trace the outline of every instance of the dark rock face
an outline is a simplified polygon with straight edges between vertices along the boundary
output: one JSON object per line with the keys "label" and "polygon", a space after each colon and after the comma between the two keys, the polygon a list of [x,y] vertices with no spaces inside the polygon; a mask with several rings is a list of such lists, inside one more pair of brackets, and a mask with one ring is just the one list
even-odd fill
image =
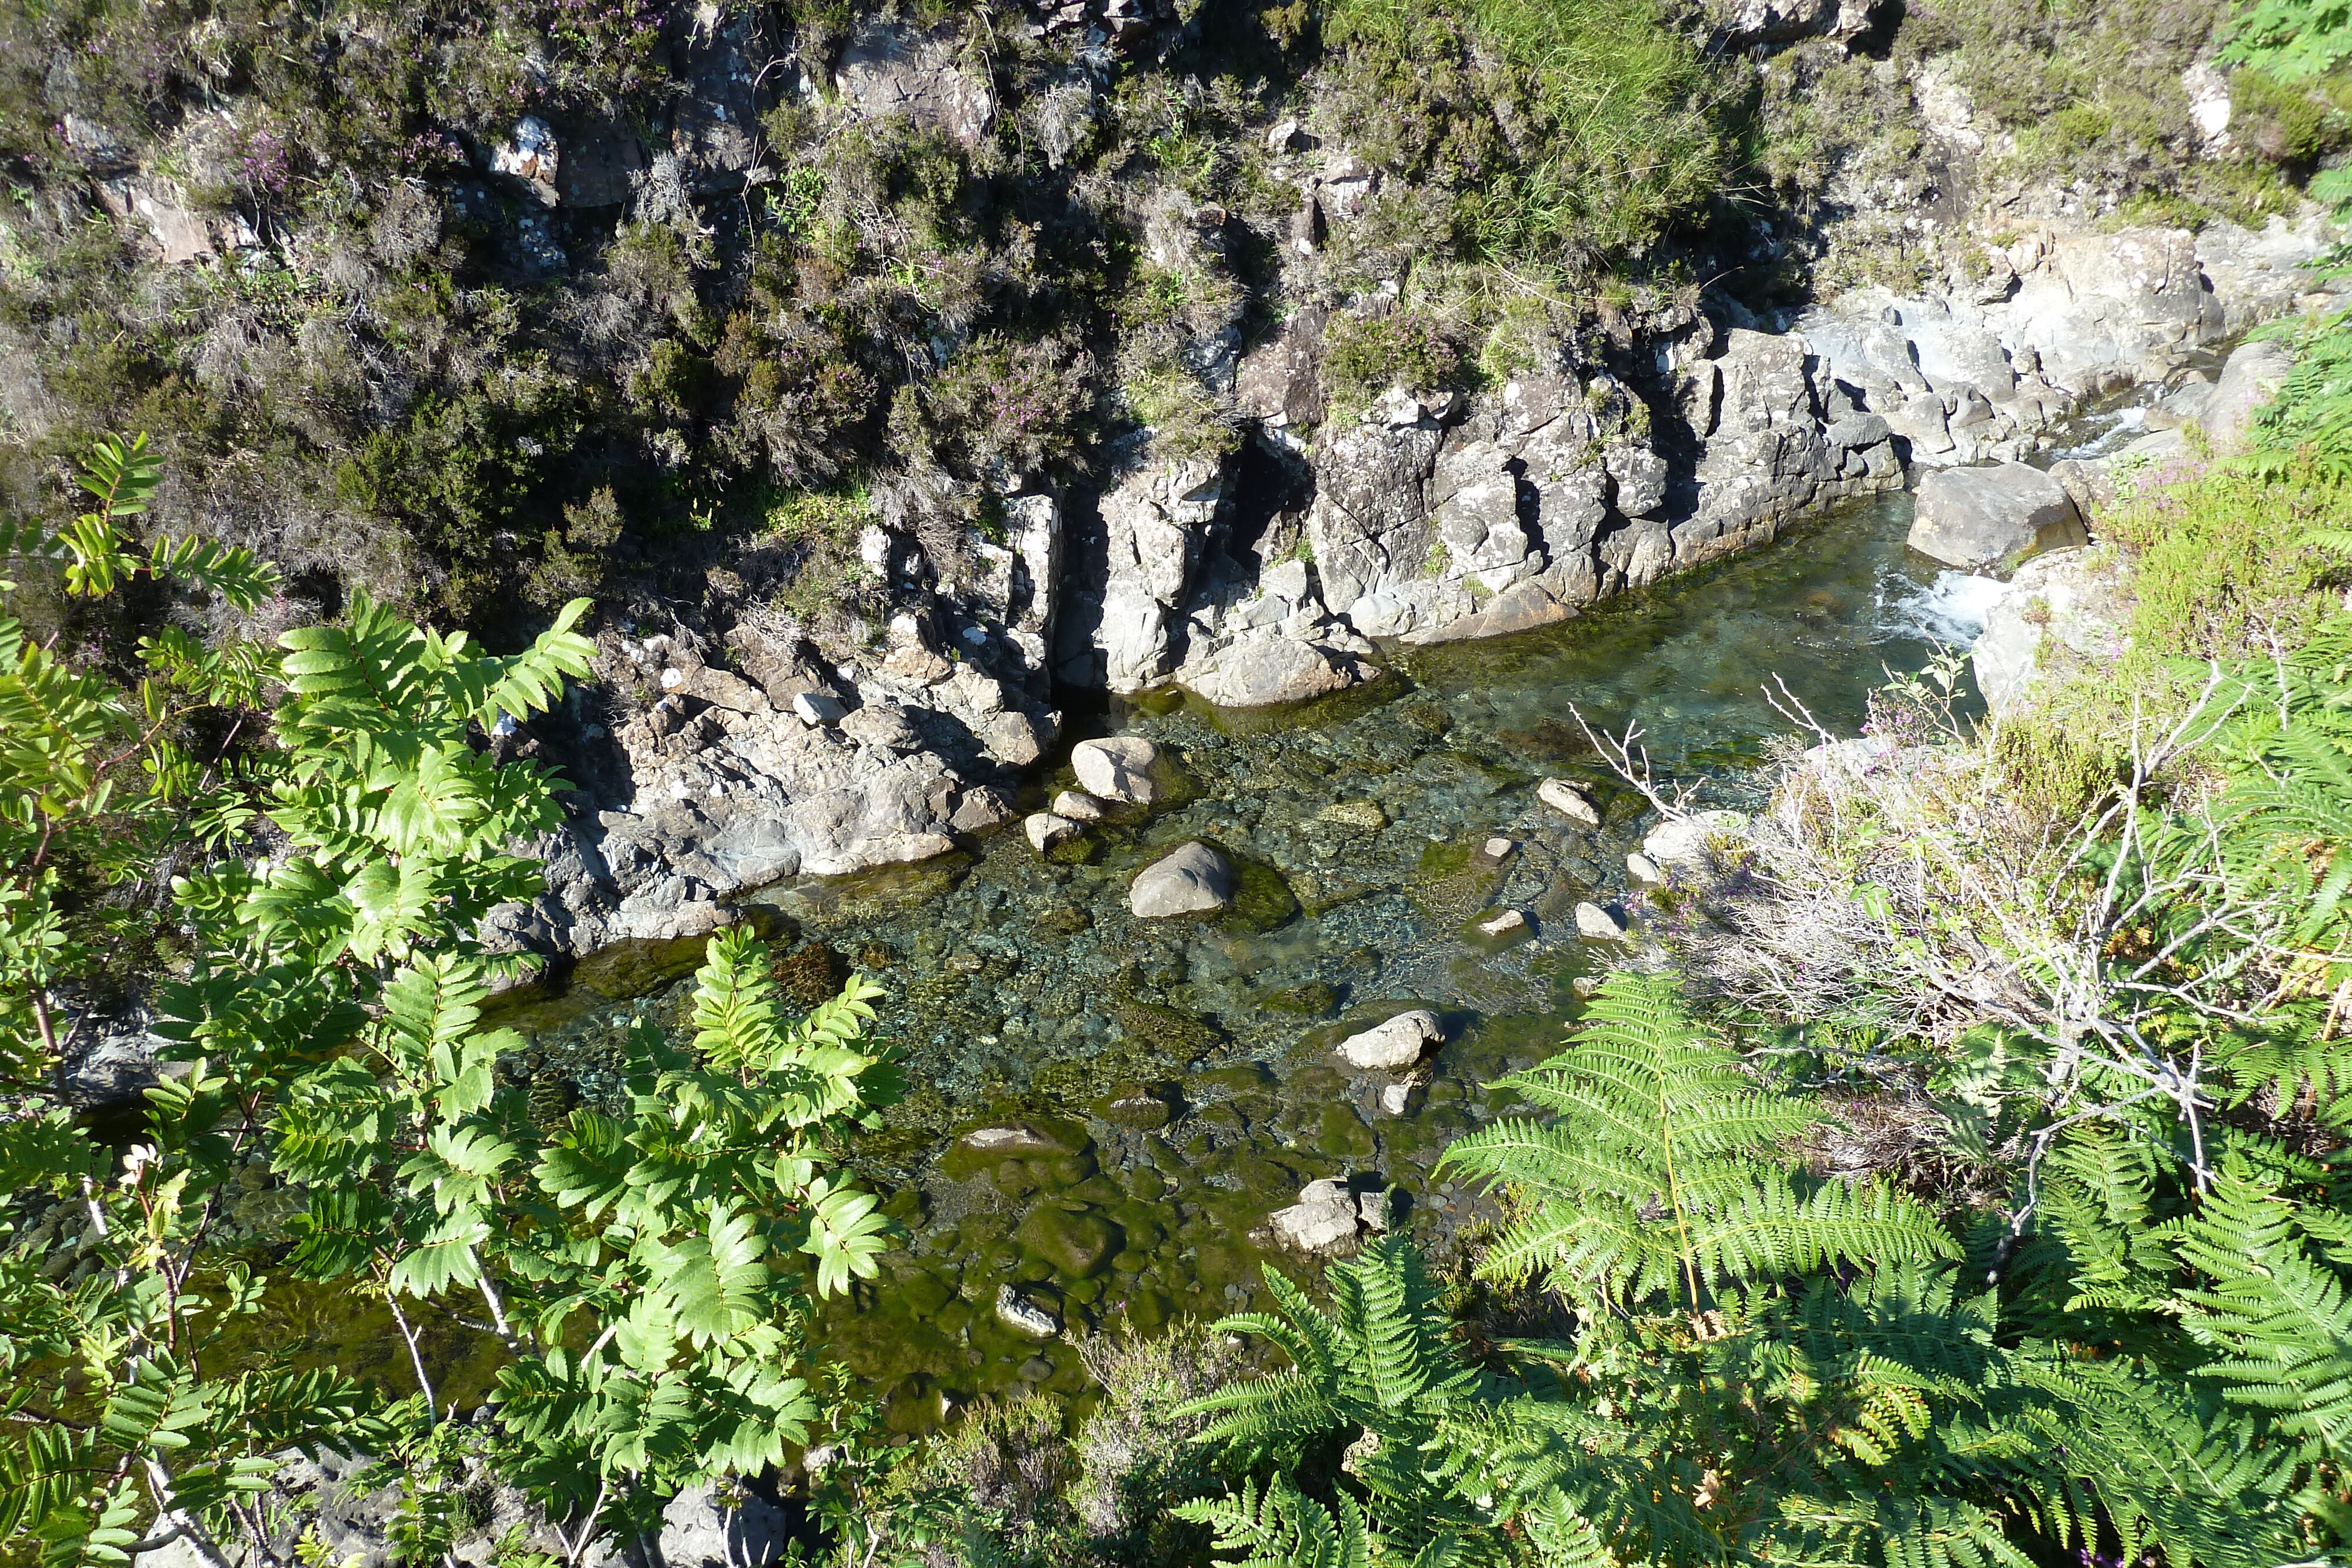
{"label": "dark rock face", "polygon": [[975,145],[985,132],[995,110],[993,95],[985,78],[960,68],[957,41],[950,34],[923,34],[894,24],[866,29],[842,52],[834,80],[838,91],[866,115],[902,115],[941,131],[967,147]]}

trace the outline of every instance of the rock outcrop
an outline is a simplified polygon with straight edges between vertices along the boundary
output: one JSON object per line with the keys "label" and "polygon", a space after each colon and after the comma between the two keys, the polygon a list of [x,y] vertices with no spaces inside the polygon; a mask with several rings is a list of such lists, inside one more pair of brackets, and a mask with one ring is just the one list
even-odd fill
{"label": "rock outcrop", "polygon": [[[1100,583],[1074,588],[1084,607],[1063,634],[1063,678],[1128,692],[1174,682],[1220,706],[1252,706],[1327,695],[1375,675],[1380,641],[1429,643],[1529,630],[1566,619],[1598,599],[1770,540],[1793,521],[1839,501],[1903,486],[1909,469],[2018,463],[2087,399],[2176,372],[2197,349],[2304,298],[2307,264],[2331,238],[2326,223],[2310,218],[2264,228],[2026,234],[1995,257],[1995,280],[1923,298],[1864,288],[1778,323],[1722,324],[1694,311],[1643,350],[1658,366],[1633,383],[1562,344],[1496,391],[1475,396],[1395,386],[1360,408],[1338,407],[1323,373],[1325,344],[1346,312],[1320,305],[1297,309],[1277,335],[1240,361],[1234,399],[1259,443],[1305,467],[1310,489],[1293,525],[1307,559],[1251,560],[1232,538],[1233,464],[1135,454],[1099,507]],[[2034,503],[2031,545],[2003,535],[1937,549],[1929,498],[1922,548],[1972,570],[2080,541],[2080,523]],[[1774,38],[1845,26],[1836,5],[1735,5],[1721,20],[1731,35]],[[2206,402],[2226,433],[2273,371],[2265,349]],[[1349,222],[1349,169],[1313,158],[1318,221]]]}
{"label": "rock outcrop", "polygon": [[2252,433],[2256,411],[2273,399],[2294,363],[2293,352],[2282,342],[2257,339],[2234,350],[2211,386],[2196,402],[2192,417],[2215,455],[2227,455],[2242,451]]}
{"label": "rock outcrop", "polygon": [[1077,591],[1084,610],[1066,622],[1061,670],[1065,680],[1128,694],[1160,685],[1174,671],[1184,654],[1177,641],[1195,573],[1226,486],[1223,467],[1210,455],[1153,456],[1145,437],[1129,443],[1126,475],[1100,500],[1098,530],[1090,540],[1099,550],[1098,576]]}
{"label": "rock outcrop", "polygon": [[2036,682],[2049,674],[2097,671],[2122,656],[2128,645],[2124,629],[2130,611],[2121,596],[2122,563],[2113,551],[2080,549],[2057,552],[2026,562],[1987,612],[1984,629],[1970,651],[1975,676],[1990,710],[1997,718],[2029,704]]}
{"label": "rock outcrop", "polygon": [[794,875],[834,875],[935,856],[953,848],[957,837],[1012,820],[1010,782],[1041,758],[1059,721],[1019,683],[933,653],[919,624],[894,626],[889,652],[866,669],[833,668],[807,650],[740,624],[729,634],[741,674],[712,664],[682,637],[606,635],[595,672],[607,692],[643,691],[645,706],[586,744],[612,755],[607,809],[572,821],[543,844],[550,891],[531,906],[500,910],[491,923],[518,946],[582,954],[618,940],[696,936],[727,921],[734,896]]}
{"label": "rock outcrop", "polygon": [[1806,337],[1734,329],[1720,356],[1691,364],[1676,390],[1703,445],[1696,466],[1696,501],[1689,516],[1675,523],[1645,558],[1637,545],[1624,572],[1627,584],[1645,582],[1664,570],[1680,570],[1769,542],[1788,521],[1836,501],[1902,486],[1903,470],[1887,421],[1849,408],[1821,374],[1821,363]]}
{"label": "rock outcrop", "polygon": [[1919,484],[1915,518],[1907,538],[1908,547],[1945,564],[1975,573],[2011,571],[2030,556],[2087,544],[2088,536],[2076,505],[2061,480],[2046,472],[2017,462],[1940,471],[1926,476]]}
{"label": "rock outcrop", "polygon": [[2016,239],[1997,257],[2000,287],[1981,300],[1963,291],[1931,297],[1898,295],[1881,287],[1856,290],[1805,312],[1791,325],[1811,345],[1840,402],[1885,418],[1912,464],[1941,467],[2021,458],[2085,401],[2137,383],[2160,383],[2197,350],[2296,306],[2314,286],[2307,266],[2339,236],[2315,211],[2295,220],[2273,216],[2260,232],[2220,223],[2201,230],[2134,229],[2069,235],[2041,227]]}

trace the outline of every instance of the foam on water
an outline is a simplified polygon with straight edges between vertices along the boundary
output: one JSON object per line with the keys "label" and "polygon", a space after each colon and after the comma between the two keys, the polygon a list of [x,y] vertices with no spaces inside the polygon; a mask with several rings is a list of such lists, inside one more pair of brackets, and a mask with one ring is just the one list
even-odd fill
{"label": "foam on water", "polygon": [[2051,455],[2055,460],[2092,458],[2104,455],[2128,443],[2145,431],[2147,409],[2144,404],[2137,404],[2087,416],[2079,421],[2077,427],[2084,438],[2076,444],[2055,449]]}
{"label": "foam on water", "polygon": [[1883,601],[1889,632],[1919,636],[1943,643],[1963,646],[1972,643],[1983,631],[1986,613],[2007,585],[1995,579],[1946,569],[1924,587],[1909,577],[1894,576],[1882,586],[1893,591]]}

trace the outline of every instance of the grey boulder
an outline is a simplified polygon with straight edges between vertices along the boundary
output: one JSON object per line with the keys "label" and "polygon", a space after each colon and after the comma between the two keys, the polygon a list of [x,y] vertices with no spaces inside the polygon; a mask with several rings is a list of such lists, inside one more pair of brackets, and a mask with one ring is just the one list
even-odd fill
{"label": "grey boulder", "polygon": [[1574,917],[1579,935],[1588,942],[1621,942],[1628,940],[1628,928],[1617,915],[1599,904],[1588,901],[1579,903],[1574,909]]}
{"label": "grey boulder", "polygon": [[1392,1197],[1387,1189],[1357,1192],[1346,1182],[1326,1177],[1306,1185],[1297,1204],[1272,1213],[1267,1223],[1274,1240],[1287,1249],[1312,1256],[1337,1257],[1354,1252],[1363,1233],[1387,1230]]}
{"label": "grey boulder", "polygon": [[1150,805],[1159,791],[1150,772],[1159,754],[1150,740],[1129,736],[1084,741],[1074,748],[1071,761],[1081,789],[1098,799],[1136,805]]}
{"label": "grey boulder", "polygon": [[1733,844],[1747,834],[1750,821],[1741,812],[1717,810],[1697,812],[1663,821],[1645,834],[1640,852],[1654,867],[1683,881],[1702,885],[1712,883],[1722,871],[1717,850]]}
{"label": "grey boulder", "polygon": [[1043,853],[1076,836],[1083,831],[1083,825],[1078,821],[1050,812],[1038,812],[1026,817],[1024,825],[1025,834],[1034,850]]}
{"label": "grey boulder", "polygon": [[2044,676],[2098,671],[2121,657],[2128,643],[2125,629],[2131,610],[2122,588],[2123,564],[2108,551],[2070,550],[2030,561],[1987,610],[1984,630],[1970,651],[1975,676],[1992,715],[2001,716],[2031,704],[2033,688]]}
{"label": "grey boulder", "polygon": [[1349,1066],[1361,1070],[1395,1071],[1412,1068],[1444,1040],[1444,1031],[1435,1014],[1426,1009],[1413,1009],[1342,1040],[1335,1051]]}
{"label": "grey boulder", "polygon": [[1925,476],[1918,486],[1915,519],[1906,540],[1911,548],[1948,566],[1973,571],[2010,570],[2032,555],[2088,543],[2088,537],[2074,501],[2057,477],[2022,464],[2002,463],[1988,466],[1937,470]]}
{"label": "grey boulder", "polygon": [[1224,857],[1197,841],[1186,843],[1138,874],[1130,885],[1129,908],[1138,918],[1157,919],[1220,911],[1232,905],[1235,878]]}
{"label": "grey boulder", "polygon": [[2217,455],[2229,455],[2242,451],[2249,443],[2256,413],[2273,399],[2295,361],[2286,345],[2273,340],[2259,340],[2243,343],[2231,354],[2214,385],[2199,404],[2194,417]]}
{"label": "grey boulder", "polygon": [[1365,679],[1353,655],[1316,643],[1293,640],[1269,629],[1248,632],[1220,651],[1201,668],[1185,672],[1181,684],[1205,700],[1220,707],[1253,707],[1307,700],[1344,690]]}
{"label": "grey boulder", "polygon": [[1049,808],[1050,814],[1076,822],[1089,822],[1103,821],[1109,814],[1104,802],[1083,791],[1061,790],[1055,795]]}

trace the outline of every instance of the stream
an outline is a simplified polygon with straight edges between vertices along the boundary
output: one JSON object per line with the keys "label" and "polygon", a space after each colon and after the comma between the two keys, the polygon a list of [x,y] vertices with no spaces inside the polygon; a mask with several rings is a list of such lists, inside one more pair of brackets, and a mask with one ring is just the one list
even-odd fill
{"label": "stream", "polygon": [[[1265,1242],[1265,1218],[1320,1176],[1394,1183],[1399,1222],[1441,1253],[1482,1211],[1430,1169],[1449,1142],[1504,1109],[1511,1096],[1485,1084],[1549,1055],[1580,1007],[1571,982],[1608,963],[1575,935],[1574,904],[1625,896],[1624,859],[1652,819],[1646,802],[1602,766],[1570,709],[1615,734],[1637,723],[1658,774],[1697,783],[1709,804],[1754,807],[1768,737],[1790,730],[1762,694],[1776,676],[1828,727],[1852,734],[1884,673],[1920,668],[1937,643],[1966,643],[1991,585],[1906,551],[1911,497],[1896,494],[1798,527],[1781,540],[1534,633],[1403,653],[1380,685],[1282,713],[1221,713],[1180,696],[1118,708],[1096,728],[1149,737],[1162,751],[1163,798],[1041,858],[1012,827],[969,852],[852,878],[791,882],[762,894],[784,988],[802,1003],[827,997],[853,965],[887,987],[879,1034],[903,1051],[912,1092],[856,1145],[855,1164],[909,1233],[876,1285],[818,1312],[817,1337],[884,1401],[891,1428],[919,1433],[972,1398],[1040,1392],[1082,1402],[1091,1384],[1074,1341],[1084,1333],[1265,1305],[1261,1264],[1313,1271]],[[583,970],[565,995],[507,1019],[534,1040],[520,1066],[551,1098],[614,1095],[626,1021],[640,1010],[682,1023],[699,943]],[[1436,1009],[1448,1029],[1425,1092],[1401,1117],[1381,1113],[1377,1082],[1347,1073],[1330,1051],[1336,1040],[1413,1006]],[[1125,901],[1133,873],[1189,838],[1217,844],[1242,873],[1237,906],[1213,920],[1138,921]],[[1602,808],[1602,826],[1584,829],[1536,801],[1545,777],[1577,779]],[[1045,1342],[1015,1331],[996,1312],[1006,1284],[1067,1325]],[[994,1154],[954,1142],[970,1128],[1017,1124],[1025,1131]],[[1497,942],[1477,934],[1478,919],[1520,909],[1531,928]],[[1033,782],[1024,810],[1073,782],[1066,766]]]}

